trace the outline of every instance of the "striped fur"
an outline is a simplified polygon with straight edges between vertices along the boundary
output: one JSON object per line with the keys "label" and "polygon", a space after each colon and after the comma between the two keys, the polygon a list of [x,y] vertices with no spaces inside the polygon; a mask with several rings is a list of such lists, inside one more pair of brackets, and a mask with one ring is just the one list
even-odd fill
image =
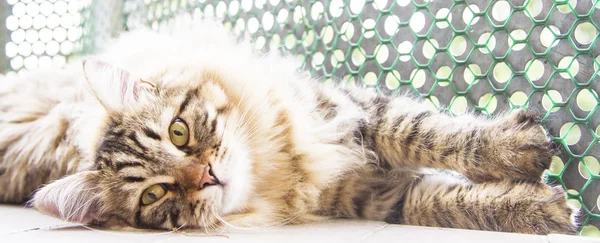
{"label": "striped fur", "polygon": [[[61,70],[48,70],[25,77],[6,77],[0,92],[0,180],[8,189],[0,192],[0,202],[21,203],[28,199],[36,188],[41,187],[33,197],[32,204],[42,212],[71,221],[117,227],[170,229],[180,227],[211,229],[218,227],[263,227],[288,223],[302,223],[331,218],[359,218],[407,224],[543,234],[575,232],[574,213],[567,205],[562,189],[542,184],[540,178],[555,150],[545,132],[537,126],[531,113],[520,111],[493,119],[478,118],[472,115],[454,117],[429,109],[418,100],[406,97],[387,98],[362,89],[328,87],[295,70],[297,62],[273,53],[261,56],[254,54],[249,43],[237,43],[220,27],[207,23],[198,31],[175,31],[168,35],[141,31],[124,35],[103,54],[93,57],[113,65],[91,62],[83,72],[77,62]],[[184,120],[190,129],[190,141],[183,146],[175,146],[169,139],[168,127],[174,119]],[[140,195],[147,187],[161,182],[168,190],[165,197],[150,205],[141,205]],[[207,165],[223,185],[204,187],[197,183]],[[442,172],[426,173],[425,168],[452,170],[463,176]]]}

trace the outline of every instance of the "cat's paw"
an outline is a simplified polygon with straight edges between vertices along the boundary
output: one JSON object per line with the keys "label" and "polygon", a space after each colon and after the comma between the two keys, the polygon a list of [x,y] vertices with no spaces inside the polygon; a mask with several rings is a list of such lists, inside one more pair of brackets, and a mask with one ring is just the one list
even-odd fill
{"label": "cat's paw", "polygon": [[535,113],[521,109],[516,111],[509,115],[494,121],[486,130],[482,140],[484,148],[483,156],[487,163],[492,163],[491,165],[502,178],[495,179],[508,179],[528,181],[540,181],[543,171],[549,168],[551,157],[558,152],[558,146],[552,141],[543,127],[537,122]]}
{"label": "cat's paw", "polygon": [[[533,227],[531,227],[535,234],[548,234],[552,233],[565,234],[575,234],[579,227],[577,218],[581,213],[580,209],[577,209],[567,203],[564,190],[562,186],[548,187],[547,193],[542,193],[547,199],[542,204],[539,213],[540,218],[538,222],[531,222]],[[533,213],[530,215],[535,215],[538,213]]]}

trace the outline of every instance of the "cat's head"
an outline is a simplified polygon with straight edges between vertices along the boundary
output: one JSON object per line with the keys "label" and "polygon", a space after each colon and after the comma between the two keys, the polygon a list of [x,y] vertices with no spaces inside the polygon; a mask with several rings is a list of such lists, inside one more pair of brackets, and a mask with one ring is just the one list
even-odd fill
{"label": "cat's head", "polygon": [[[42,212],[73,222],[86,223],[97,223],[112,227],[127,226],[142,228],[210,227],[218,221],[220,216],[229,214],[242,209],[251,189],[252,179],[249,171],[251,167],[248,148],[244,141],[244,133],[239,125],[240,113],[217,81],[220,77],[215,72],[180,69],[169,69],[146,81],[125,70],[100,61],[88,61],[84,63],[85,76],[90,87],[106,111],[107,120],[95,149],[95,166],[92,170],[74,174],[49,184],[42,188],[34,195],[33,205]],[[170,78],[168,85],[154,82]]]}

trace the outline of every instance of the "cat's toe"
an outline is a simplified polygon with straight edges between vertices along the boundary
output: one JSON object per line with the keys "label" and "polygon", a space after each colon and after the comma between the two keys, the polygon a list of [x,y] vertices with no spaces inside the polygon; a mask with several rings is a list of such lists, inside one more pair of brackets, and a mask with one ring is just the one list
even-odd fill
{"label": "cat's toe", "polygon": [[553,196],[551,196],[543,210],[546,214],[545,228],[543,233],[575,234],[579,230],[578,219],[582,212],[582,211],[567,203],[565,191],[560,185],[555,187],[551,188]]}
{"label": "cat's toe", "polygon": [[557,154],[559,146],[551,140],[546,131],[540,124],[536,122],[538,116],[533,112],[522,110],[518,110],[507,116],[496,121],[490,128],[487,134],[486,146],[489,147],[487,155],[489,159],[495,163],[499,163],[498,167],[506,169],[505,176],[509,179],[532,181],[539,181],[544,170],[548,169],[553,155]]}

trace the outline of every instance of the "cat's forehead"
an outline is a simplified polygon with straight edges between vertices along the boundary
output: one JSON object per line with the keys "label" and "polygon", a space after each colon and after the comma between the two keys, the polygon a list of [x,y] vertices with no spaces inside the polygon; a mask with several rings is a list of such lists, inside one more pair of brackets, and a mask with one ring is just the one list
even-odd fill
{"label": "cat's forehead", "polygon": [[149,94],[150,98],[131,105],[129,109],[119,114],[122,117],[117,117],[117,121],[127,122],[142,123],[150,121],[165,121],[170,122],[170,119],[165,120],[164,117],[173,117],[183,112],[182,107],[190,108],[198,112],[202,112],[205,108],[206,105],[204,100],[199,94],[198,87],[187,85],[176,85],[178,86],[158,87],[154,94]]}
{"label": "cat's forehead", "polygon": [[139,73],[141,79],[145,79],[159,85],[164,89],[172,89],[172,91],[176,91],[181,90],[182,87],[187,88],[200,85],[203,81],[205,70],[200,70],[196,67],[193,67],[186,65],[171,64],[157,69],[148,69],[143,71]]}
{"label": "cat's forehead", "polygon": [[158,90],[153,99],[148,99],[135,105],[124,111],[116,113],[109,114],[109,122],[105,128],[104,140],[111,139],[123,139],[127,137],[138,145],[136,140],[140,140],[144,145],[144,141],[154,144],[152,139],[160,142],[169,141],[169,127],[177,120],[183,121],[189,128],[194,137],[207,137],[209,132],[213,128],[205,124],[209,121],[216,121],[217,116],[222,110],[223,94],[219,94],[219,88],[209,88],[190,86],[178,86]]}

